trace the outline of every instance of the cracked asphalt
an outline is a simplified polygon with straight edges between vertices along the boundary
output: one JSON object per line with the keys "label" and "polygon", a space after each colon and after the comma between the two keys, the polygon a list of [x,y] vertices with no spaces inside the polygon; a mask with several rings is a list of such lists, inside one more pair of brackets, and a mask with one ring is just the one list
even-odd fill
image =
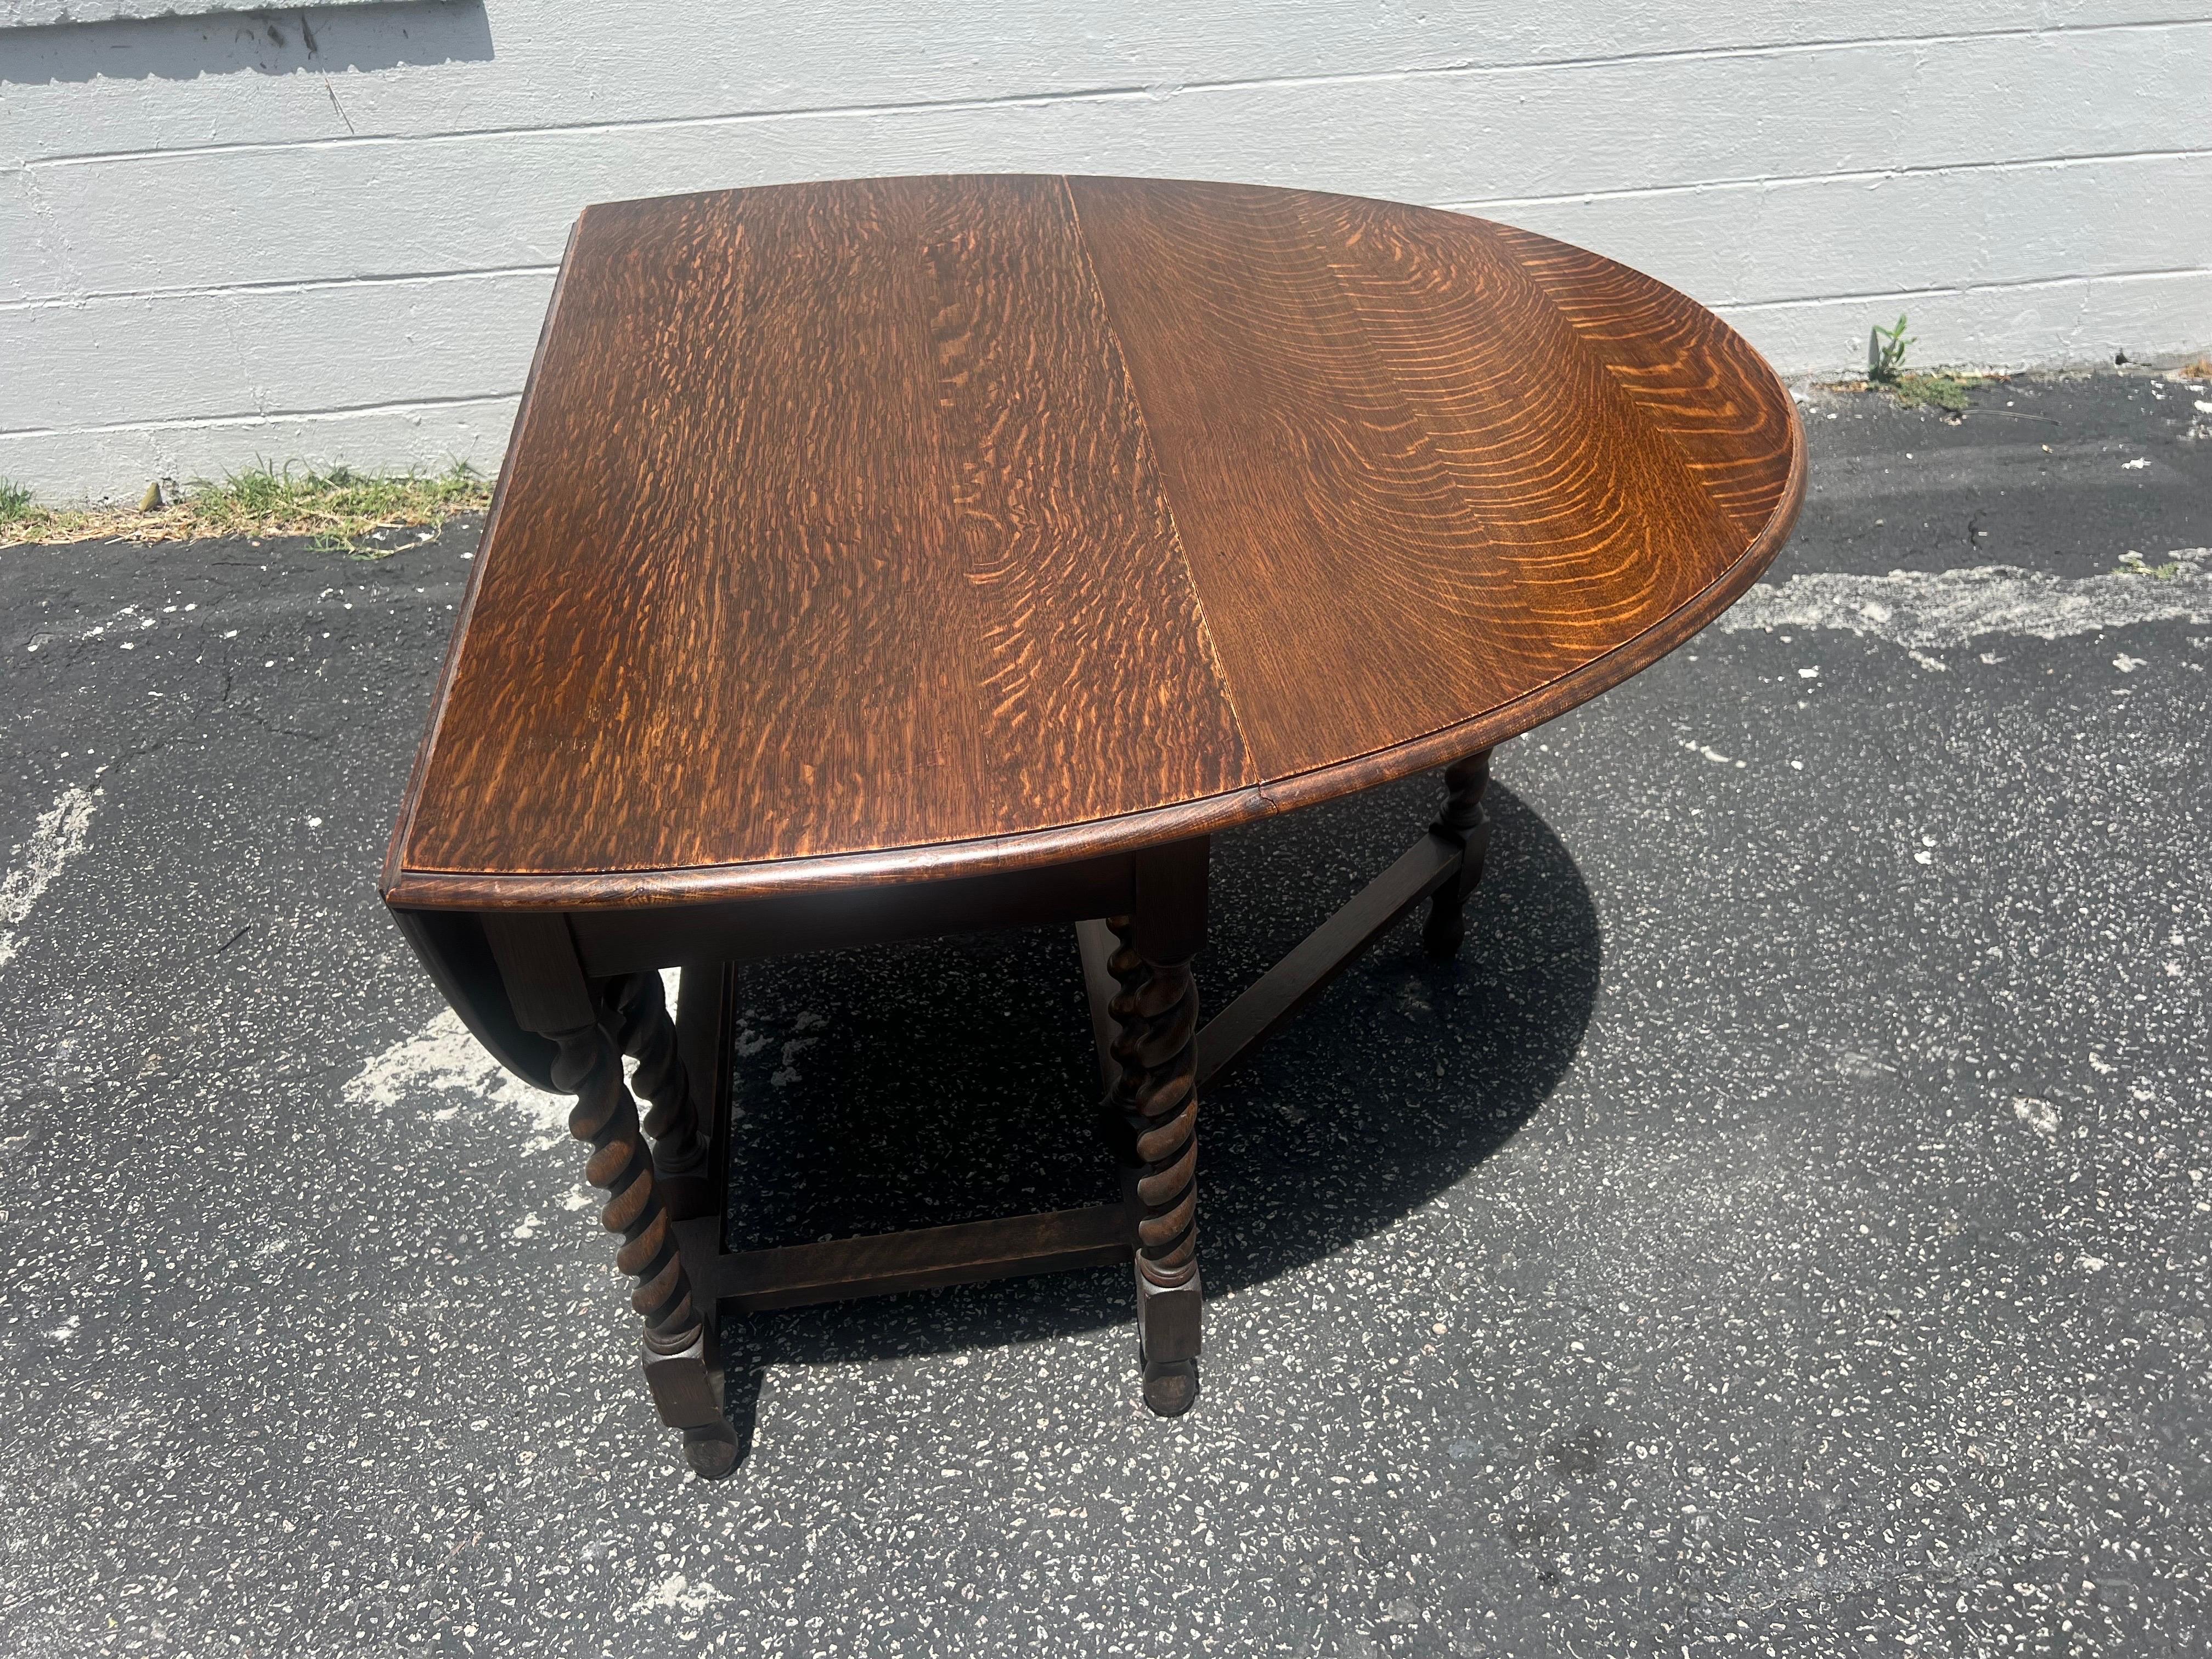
{"label": "cracked asphalt", "polygon": [[[1493,861],[1457,964],[1431,967],[1402,927],[1206,1106],[1203,1230],[1211,1307],[1200,1405],[1173,1423],[1140,1410],[1125,1275],[1103,1270],[732,1322],[731,1409],[748,1449],[730,1480],[691,1481],[635,1384],[632,1321],[555,1102],[502,1078],[471,1048],[380,911],[373,881],[479,527],[466,520],[372,563],[280,542],[24,548],[3,552],[0,885],[0,1653],[785,1655],[2189,1655],[2212,1648],[2212,1174],[2207,1018],[2212,388],[2111,372],[1986,387],[1960,424],[1846,395],[1808,394],[1814,485],[1798,535],[1748,609],[1614,693],[1499,751]],[[735,1231],[783,1240],[1084,1199],[1103,1187],[1073,942],[1058,934],[993,936],[765,966],[744,982]],[[1222,842],[1205,987],[1216,1004],[1418,832],[1437,787],[1421,779]]]}

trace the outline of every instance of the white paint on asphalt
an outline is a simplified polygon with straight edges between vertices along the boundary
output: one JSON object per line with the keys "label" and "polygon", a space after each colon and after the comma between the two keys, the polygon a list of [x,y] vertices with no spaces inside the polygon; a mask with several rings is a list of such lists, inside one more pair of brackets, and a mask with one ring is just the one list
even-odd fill
{"label": "white paint on asphalt", "polygon": [[542,1092],[510,1074],[481,1047],[457,1015],[449,1009],[441,1011],[413,1035],[374,1054],[344,1087],[342,1097],[347,1103],[386,1109],[399,1108],[426,1094],[462,1097],[457,1104],[464,1108],[489,1107],[521,1116],[533,1133],[532,1151],[545,1148],[567,1139],[568,1097]]}
{"label": "white paint on asphalt", "polygon": [[[464,1115],[480,1121],[485,1105],[521,1116],[533,1133],[529,1150],[542,1151],[567,1142],[570,1097],[541,1091],[512,1075],[480,1045],[456,1013],[445,1008],[413,1034],[373,1056],[345,1085],[341,1097],[348,1103],[391,1110],[422,1095],[455,1097],[428,1114],[436,1121]],[[678,970],[668,969],[662,975],[668,1007],[675,1009]],[[625,1060],[625,1072],[634,1073],[635,1062]]]}
{"label": "white paint on asphalt", "polygon": [[96,802],[91,791],[82,786],[71,786],[57,797],[51,809],[39,816],[28,843],[16,850],[21,858],[0,882],[0,968],[12,961],[21,948],[18,931],[36,903],[70,860],[84,853]]}
{"label": "white paint on asphalt", "polygon": [[2063,578],[2009,566],[1988,566],[1935,573],[1898,572],[1875,576],[1830,573],[1798,575],[1779,584],[1754,586],[1720,621],[1723,631],[1797,628],[1838,629],[1909,647],[1959,647],[1985,635],[2013,635],[2051,640],[2137,623],[2177,620],[2212,622],[2212,576],[2203,568],[2212,550],[2203,547],[2173,550],[2162,566],[2084,578]]}
{"label": "white paint on asphalt", "polygon": [[676,1610],[697,1615],[715,1604],[729,1602],[733,1599],[707,1580],[692,1585],[684,1573],[675,1572],[660,1580],[629,1607],[633,1614],[657,1608]]}

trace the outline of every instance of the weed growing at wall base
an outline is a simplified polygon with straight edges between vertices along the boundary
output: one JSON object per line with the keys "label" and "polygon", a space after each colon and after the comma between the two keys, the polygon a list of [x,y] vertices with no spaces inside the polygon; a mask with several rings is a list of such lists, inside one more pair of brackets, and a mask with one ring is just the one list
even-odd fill
{"label": "weed growing at wall base", "polygon": [[1901,313],[1892,327],[1874,326],[1869,330],[1868,371],[1864,381],[1829,383],[1835,391],[1878,389],[1887,392],[1905,407],[1934,409],[1955,420],[1969,408],[1971,390],[1993,377],[1940,371],[1905,372],[1906,351],[1915,340],[1905,332],[1908,319]]}
{"label": "weed growing at wall base", "polygon": [[118,507],[49,508],[38,506],[22,487],[0,480],[0,546],[94,539],[125,539],[144,542],[240,536],[307,535],[317,549],[376,557],[391,549],[379,544],[392,532],[419,526],[433,526],[459,513],[488,506],[490,483],[464,462],[439,473],[363,474],[342,466],[325,470],[264,465],[216,482],[197,481],[179,498],[144,510]]}
{"label": "weed growing at wall base", "polygon": [[1887,330],[1876,325],[1869,330],[1868,380],[1879,384],[1893,384],[1897,380],[1912,339],[1905,332],[1907,315],[1900,313],[1894,326]]}

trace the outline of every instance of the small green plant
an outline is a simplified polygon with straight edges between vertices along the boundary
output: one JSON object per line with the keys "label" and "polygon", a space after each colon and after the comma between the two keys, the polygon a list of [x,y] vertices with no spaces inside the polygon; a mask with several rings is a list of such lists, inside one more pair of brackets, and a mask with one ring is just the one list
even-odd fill
{"label": "small green plant", "polygon": [[9,480],[0,479],[0,525],[10,524],[29,516],[33,510],[33,499],[29,489]]}
{"label": "small green plant", "polygon": [[1870,329],[1866,385],[1889,392],[1903,407],[1934,409],[1953,417],[1961,416],[1970,405],[1969,391],[1988,377],[1940,371],[1905,372],[1904,366],[1914,338],[1905,332],[1909,319],[1903,313],[1888,329],[1876,325]]}
{"label": "small green plant", "polygon": [[2164,580],[2175,580],[2184,573],[2185,566],[2181,562],[2171,561],[2156,565],[2149,564],[2138,551],[2131,550],[2124,555],[2121,563],[2115,567],[2112,574],[2141,576]]}
{"label": "small green plant", "polygon": [[1904,363],[1908,348],[1914,341],[1905,333],[1907,322],[1906,315],[1901,313],[1894,326],[1887,330],[1876,325],[1870,329],[1869,338],[1868,380],[1877,384],[1895,384]]}

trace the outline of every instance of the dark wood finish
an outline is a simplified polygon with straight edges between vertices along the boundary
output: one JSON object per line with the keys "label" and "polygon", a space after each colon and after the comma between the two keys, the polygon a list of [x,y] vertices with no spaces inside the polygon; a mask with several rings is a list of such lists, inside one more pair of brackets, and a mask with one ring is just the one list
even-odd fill
{"label": "dark wood finish", "polygon": [[1107,1205],[819,1243],[736,1252],[722,1251],[716,1219],[697,1219],[679,1224],[677,1230],[691,1279],[708,1300],[726,1300],[747,1311],[762,1311],[1111,1264],[1131,1258],[1132,1224],[1125,1205]]}
{"label": "dark wood finish", "polygon": [[[568,931],[587,975],[600,979],[675,963],[722,965],[799,952],[938,936],[965,930],[1057,925],[1128,909],[1134,892],[1132,859],[1120,856],[985,877],[957,878],[899,887],[872,886],[709,902],[585,908],[568,915]],[[436,984],[489,1052],[536,1087],[550,1089],[551,1045],[518,1023],[484,939],[483,918],[468,913],[395,908],[392,915]]]}
{"label": "dark wood finish", "polygon": [[[715,1304],[757,1310],[1131,1259],[1147,1406],[1173,1414],[1195,1400],[1201,1340],[1195,1133],[1198,1094],[1426,897],[1425,946],[1455,951],[1486,851],[1488,749],[1621,681],[1705,626],[1763,571],[1790,530],[1804,491],[1803,438],[1788,392],[1741,337],[1682,295],[1582,249],[1455,215],[1314,192],[1154,180],[1005,177],[868,180],[678,197],[591,208],[573,234],[381,884],[402,930],[469,1028],[518,1075],[566,1092],[642,1317],[647,1388],[703,1475],[733,1464],[716,1351]],[[1125,1172],[1121,1205],[732,1255],[722,1249],[738,962],[981,927],[1077,923],[1100,1055],[1103,1121]],[[1204,943],[1210,834],[1439,765],[1450,767],[1437,825],[1201,1031],[1192,963]],[[672,1024],[655,970],[684,965]],[[621,1072],[635,1058],[644,1124]]]}
{"label": "dark wood finish", "polygon": [[722,963],[684,969],[680,977],[677,1024],[678,1052],[704,1118],[708,1152],[705,1166],[697,1178],[663,1179],[672,1214],[680,1221],[702,1215],[721,1216],[728,1188],[729,1127],[735,1068],[737,972],[733,963]]}
{"label": "dark wood finish", "polygon": [[1089,919],[1075,924],[1079,951],[1084,971],[1096,1051],[1100,1068],[1102,1090],[1110,1091],[1121,1069],[1111,1054],[1115,1026],[1109,1006],[1120,988],[1110,969],[1109,962],[1120,942],[1104,919]]}
{"label": "dark wood finish", "polygon": [[866,886],[702,903],[656,904],[646,901],[629,908],[591,907],[569,913],[571,928],[588,972],[606,976],[668,962],[752,961],[798,952],[941,936],[963,931],[1055,925],[1127,909],[1133,899],[1133,860],[1124,857],[893,886]]}
{"label": "dark wood finish", "polygon": [[689,1072],[679,1056],[678,1032],[666,1008],[664,987],[659,973],[643,969],[609,983],[610,1033],[620,1051],[637,1062],[630,1081],[634,1091],[651,1103],[641,1126],[651,1143],[656,1174],[662,1178],[696,1173],[704,1164],[708,1151],[690,1092]]}
{"label": "dark wood finish", "polygon": [[[1434,906],[1424,929],[1424,946],[1438,957],[1452,955],[1463,937],[1463,904],[1480,881],[1491,826],[1481,799],[1487,782],[1490,751],[1483,750],[1447,769],[1447,801],[1437,824],[1202,1027],[1197,1036],[1196,1083],[1201,1088],[1251,1053],[1425,897]],[[1118,988],[1110,962],[1119,941],[1107,921],[1090,919],[1076,926],[1103,1085],[1110,1091],[1120,1070],[1111,1048],[1115,1028],[1110,1003]]]}
{"label": "dark wood finish", "polygon": [[1455,953],[1464,935],[1463,905],[1481,878],[1490,836],[1490,820],[1483,798],[1488,783],[1491,751],[1485,750],[1453,764],[1445,773],[1447,799],[1431,835],[1456,845],[1462,853],[1449,878],[1436,890],[1423,934],[1424,946],[1431,957],[1441,960]]}
{"label": "dark wood finish", "polygon": [[1779,548],[1802,496],[1802,440],[1787,391],[1740,337],[1683,296],[1598,257],[1465,216],[1354,198],[1239,185],[1044,177],[924,179],[787,186],[592,207],[574,236],[384,885],[396,906],[475,909],[714,902],[1050,866],[1195,836],[1444,763],[1547,719],[1644,665],[1723,610]]}
{"label": "dark wood finish", "polygon": [[446,1000],[486,1050],[510,1071],[541,1090],[551,1091],[552,1044],[520,1023],[492,955],[480,916],[461,912],[394,908],[389,914]]}
{"label": "dark wood finish", "polygon": [[1126,1201],[1136,1224],[1135,1281],[1144,1401],[1158,1415],[1178,1415],[1190,1408],[1197,1396],[1202,1297],[1197,1249],[1196,1040],[1200,999],[1190,964],[1205,935],[1209,845],[1203,839],[1150,850],[1137,860],[1135,905],[1130,915],[1106,920],[1117,945],[1104,965],[1117,988],[1106,1006],[1113,1029],[1106,1098],[1109,1125],[1123,1162]]}
{"label": "dark wood finish", "polygon": [[571,1134],[592,1147],[586,1179],[609,1194],[599,1219],[622,1239],[617,1267],[638,1281],[630,1300],[644,1322],[643,1360],[648,1387],[665,1422],[684,1431],[686,1455],[697,1473],[715,1479],[734,1466],[737,1443],[715,1391],[710,1334],[692,1291],[615,1042],[603,1024],[610,1012],[601,994],[585,979],[560,916],[526,913],[492,916],[485,925],[489,943],[519,1019],[555,1044],[550,1080],[556,1091],[577,1097],[568,1123]]}

